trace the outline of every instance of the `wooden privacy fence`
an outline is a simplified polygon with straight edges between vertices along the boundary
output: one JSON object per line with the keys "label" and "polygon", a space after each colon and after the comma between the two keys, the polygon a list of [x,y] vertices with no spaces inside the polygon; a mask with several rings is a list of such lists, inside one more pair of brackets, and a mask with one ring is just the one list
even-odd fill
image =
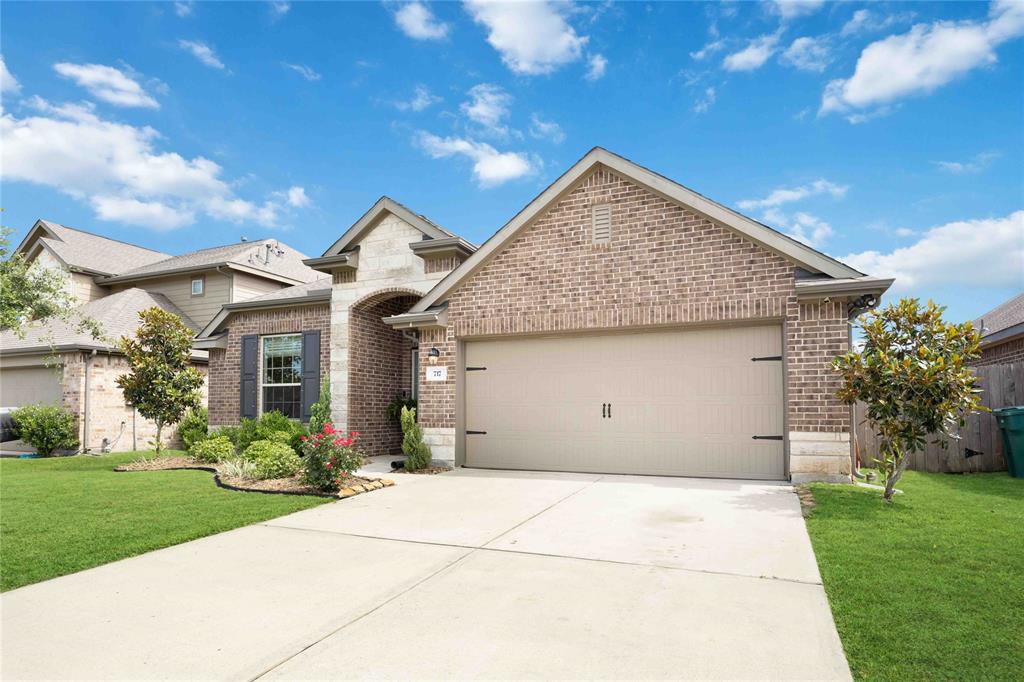
{"label": "wooden privacy fence", "polygon": [[[925,449],[912,454],[909,468],[918,471],[949,473],[1003,471],[1007,469],[1002,440],[994,415],[990,412],[981,412],[969,416],[958,440],[946,439],[948,446],[945,450],[938,444],[929,443]],[[1013,406],[1024,406],[1024,363],[984,366],[975,368],[979,386],[982,390],[982,404],[989,409]],[[862,466],[872,466],[879,449],[879,439],[868,423],[863,422],[866,412],[864,404],[857,404],[856,409],[856,435]],[[968,457],[968,450],[979,453]]]}

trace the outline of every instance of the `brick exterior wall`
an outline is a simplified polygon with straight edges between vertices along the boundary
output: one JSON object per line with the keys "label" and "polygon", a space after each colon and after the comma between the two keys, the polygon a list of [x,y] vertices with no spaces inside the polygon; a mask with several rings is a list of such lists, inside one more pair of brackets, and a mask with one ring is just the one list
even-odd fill
{"label": "brick exterior wall", "polygon": [[[455,388],[457,339],[476,336],[639,327],[772,319],[784,322],[787,333],[787,414],[790,433],[805,432],[801,454],[814,454],[814,442],[827,441],[829,475],[844,475],[835,443],[846,443],[848,457],[849,410],[833,396],[837,383],[828,365],[833,357],[849,347],[844,299],[824,303],[798,303],[795,291],[795,265],[780,256],[601,167],[583,179],[569,194],[538,218],[449,297],[447,329],[424,330],[420,342],[421,365],[425,367],[430,346],[441,350],[440,364],[449,366],[448,382],[420,383],[421,420],[425,429],[454,431],[456,405]],[[591,238],[591,206],[611,203],[613,228],[610,243],[594,245]]]}
{"label": "brick exterior wall", "polygon": [[1024,337],[1012,339],[1005,342],[996,344],[983,348],[982,353],[980,358],[972,363],[973,366],[983,366],[1024,362]]}
{"label": "brick exterior wall", "polygon": [[348,429],[360,432],[359,447],[367,455],[393,455],[401,453],[402,432],[399,424],[386,418],[387,406],[397,394],[411,395],[411,351],[414,344],[399,332],[384,324],[381,318],[406,312],[419,297],[401,296],[383,301],[354,306],[350,311],[348,384],[349,390]]}
{"label": "brick exterior wall", "polygon": [[[150,450],[156,434],[156,424],[145,419],[125,403],[122,391],[116,383],[117,378],[129,371],[127,360],[121,355],[98,354],[91,357],[85,353],[69,353],[61,356],[63,367],[62,390],[62,408],[74,414],[77,420],[81,446],[99,453],[104,438],[111,440],[113,451]],[[163,429],[162,439],[164,446],[181,447],[176,426]],[[87,433],[85,416],[86,366],[87,361],[89,365],[89,420]],[[202,403],[206,404],[208,382],[202,387]],[[207,365],[197,362],[194,366],[207,375]]]}
{"label": "brick exterior wall", "polygon": [[[234,425],[240,423],[240,394],[241,338],[248,334],[265,335],[291,333],[320,330],[320,373],[321,379],[330,368],[330,313],[327,303],[300,307],[238,312],[232,317],[228,331],[227,348],[211,350],[209,360],[209,422],[211,426]],[[263,392],[258,387],[258,395]]]}

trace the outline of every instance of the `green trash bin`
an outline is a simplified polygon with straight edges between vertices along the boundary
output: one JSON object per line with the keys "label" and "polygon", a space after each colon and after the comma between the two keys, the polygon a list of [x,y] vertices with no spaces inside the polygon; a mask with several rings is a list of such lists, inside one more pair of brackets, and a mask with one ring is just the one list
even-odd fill
{"label": "green trash bin", "polygon": [[1024,406],[994,409],[993,413],[1002,436],[1005,456],[1010,476],[1017,478],[1024,478]]}

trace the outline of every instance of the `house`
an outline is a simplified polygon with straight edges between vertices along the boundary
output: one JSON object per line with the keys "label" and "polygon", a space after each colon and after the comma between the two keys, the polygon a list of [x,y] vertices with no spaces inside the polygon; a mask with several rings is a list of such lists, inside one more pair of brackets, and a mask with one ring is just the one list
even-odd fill
{"label": "house", "polygon": [[595,147],[478,248],[389,198],[382,198],[319,257],[305,263],[332,278],[226,305],[197,336],[197,347],[210,351],[209,398],[211,424],[229,424],[274,408],[305,421],[321,378],[330,377],[333,417],[338,427],[362,432],[362,446],[371,454],[395,454],[401,444],[397,426],[386,419],[385,406],[396,394],[414,395],[419,402],[419,419],[436,460],[474,467],[794,480],[849,480],[851,414],[835,397],[838,380],[829,362],[850,346],[850,319],[875,304],[893,280],[871,277],[613,153]]}
{"label": "house", "polygon": [[977,366],[1014,363],[1024,361],[1024,293],[1021,293],[986,313],[974,321],[975,328],[981,331],[981,358],[971,364]]}
{"label": "house", "polygon": [[[301,263],[306,256],[274,240],[244,242],[173,256],[39,219],[16,250],[29,260],[59,271],[66,279],[69,293],[81,304],[70,322],[57,321],[27,328],[23,339],[11,332],[0,335],[0,407],[10,408],[35,403],[57,403],[77,416],[84,449],[98,449],[111,444],[126,448],[133,433],[135,445],[143,446],[155,435],[155,426],[139,417],[125,402],[114,380],[128,369],[125,360],[116,350],[117,339],[135,334],[139,311],[155,306],[178,314],[188,327],[198,331],[226,305],[324,277]],[[83,315],[97,321],[103,333],[98,340],[76,323]],[[208,357],[204,350],[193,353],[193,363],[205,372]]]}

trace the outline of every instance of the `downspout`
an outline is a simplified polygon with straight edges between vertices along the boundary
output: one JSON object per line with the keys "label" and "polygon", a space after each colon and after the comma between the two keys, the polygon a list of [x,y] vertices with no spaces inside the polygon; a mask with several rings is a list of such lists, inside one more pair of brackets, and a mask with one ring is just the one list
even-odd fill
{"label": "downspout", "polygon": [[[855,319],[865,312],[877,306],[879,302],[878,297],[872,294],[866,294],[848,303],[848,348],[853,349],[853,324]],[[859,470],[859,446],[857,438],[857,418],[856,401],[850,406],[851,422],[851,468],[852,476],[857,479],[866,479],[866,475]]]}
{"label": "downspout", "polygon": [[86,354],[84,362],[84,399],[83,403],[84,407],[83,424],[82,453],[88,453],[90,449],[88,443],[89,435],[89,431],[91,424],[90,413],[91,409],[90,390],[90,375],[91,359],[97,355],[96,349]]}

